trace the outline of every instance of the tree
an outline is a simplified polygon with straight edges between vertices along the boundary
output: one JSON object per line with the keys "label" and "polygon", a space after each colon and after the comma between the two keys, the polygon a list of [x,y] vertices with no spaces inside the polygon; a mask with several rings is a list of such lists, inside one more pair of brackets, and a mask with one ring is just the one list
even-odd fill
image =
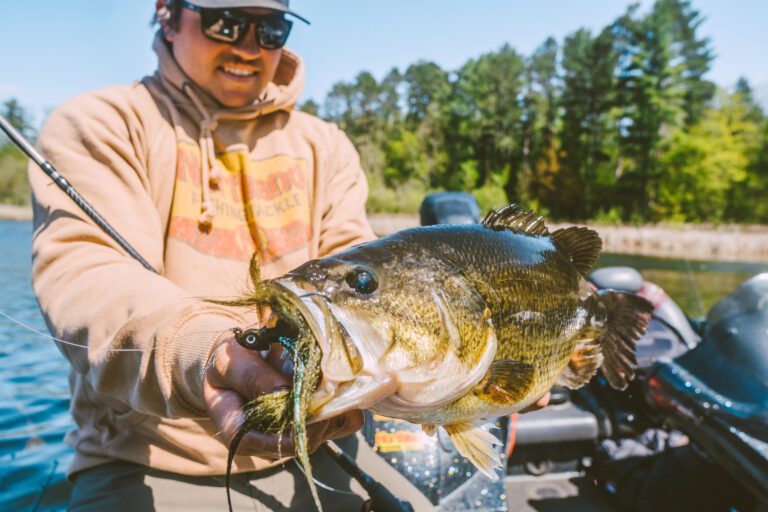
{"label": "tree", "polygon": [[663,134],[682,124],[684,116],[685,89],[681,81],[681,68],[672,65],[671,38],[671,20],[655,7],[646,18],[636,18],[637,5],[633,6],[613,24],[618,59],[618,95],[621,112],[619,122],[621,133],[620,146],[623,159],[623,173],[619,182],[621,200],[626,206],[625,215],[646,219],[653,208],[660,171],[658,160]]}
{"label": "tree", "polygon": [[320,107],[314,100],[310,99],[300,105],[299,109],[303,112],[313,115],[317,116],[319,115]]}
{"label": "tree", "polygon": [[[3,144],[5,138],[0,138],[0,204],[26,205],[30,203],[30,189],[27,176],[27,159],[19,150],[9,143]],[[26,109],[13,97],[0,104],[0,113],[24,136],[29,140],[34,141],[35,137],[35,131],[31,122],[32,117]]]}
{"label": "tree", "polygon": [[668,170],[660,179],[656,214],[660,217],[682,221],[700,222],[704,221],[719,222],[726,220],[729,206],[735,199],[734,192],[743,190],[743,186],[748,177],[749,157],[758,138],[759,126],[748,119],[748,107],[738,95],[728,96],[721,92],[720,107],[707,109],[699,122],[688,130],[679,129],[669,139],[666,150],[660,160]]}
{"label": "tree", "polygon": [[680,78],[685,91],[684,98],[685,123],[688,128],[698,122],[716,91],[715,84],[704,78],[714,57],[709,38],[699,37],[697,33],[705,18],[693,8],[689,0],[657,0],[653,9],[652,19],[664,19],[658,27],[669,31],[669,37],[672,65],[680,69]]}
{"label": "tree", "polygon": [[539,198],[552,192],[551,185],[551,177],[557,165],[553,148],[555,144],[555,134],[558,110],[559,79],[558,70],[558,43],[550,36],[526,61],[526,71],[525,90],[522,103],[522,111],[521,127],[522,133],[518,159],[521,163],[517,197],[523,202],[538,204]]}
{"label": "tree", "polygon": [[406,106],[406,118],[409,128],[414,129],[420,125],[428,116],[431,108],[437,104],[445,101],[451,90],[448,73],[443,70],[435,63],[424,61],[420,61],[408,67],[404,75]]}
{"label": "tree", "polygon": [[504,174],[507,192],[512,196],[516,194],[519,165],[514,159],[520,133],[521,98],[525,67],[523,58],[508,45],[503,45],[499,51],[486,54],[466,62],[458,72],[451,103],[452,124],[460,140],[461,145],[468,153],[456,161],[460,168],[454,167],[454,171],[461,172],[461,161],[472,160],[477,161],[477,178],[475,186],[483,186],[494,173]]}
{"label": "tree", "polygon": [[602,181],[613,178],[616,165],[616,158],[611,147],[615,147],[615,120],[610,116],[615,103],[616,82],[614,72],[617,62],[617,56],[613,51],[613,36],[610,30],[604,30],[595,38],[584,28],[566,37],[563,49],[563,73],[564,87],[561,99],[563,112],[562,129],[560,135],[562,160],[560,170],[556,179],[558,192],[557,202],[549,201],[549,207],[558,215],[574,218],[587,218],[594,214],[600,204],[596,199]]}
{"label": "tree", "polygon": [[0,108],[0,114],[8,120],[11,125],[15,128],[25,137],[30,140],[34,140],[36,136],[32,121],[32,115],[14,98],[9,98],[3,102]]}
{"label": "tree", "polygon": [[752,121],[759,124],[766,118],[762,108],[755,98],[752,88],[748,81],[745,77],[740,77],[735,84],[734,91],[736,95],[738,95],[748,109],[748,118]]}

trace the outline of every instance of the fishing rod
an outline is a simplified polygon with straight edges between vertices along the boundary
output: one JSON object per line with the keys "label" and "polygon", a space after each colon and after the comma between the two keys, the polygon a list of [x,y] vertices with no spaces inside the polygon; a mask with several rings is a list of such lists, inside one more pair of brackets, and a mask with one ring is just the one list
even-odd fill
{"label": "fishing rod", "polygon": [[99,227],[122,247],[127,253],[141,264],[148,270],[157,273],[155,269],[100,215],[54,167],[0,114],[0,127],[12,142],[47,174],[59,188],[67,194]]}
{"label": "fishing rod", "polygon": [[[0,128],[8,137],[11,142],[42,169],[52,180],[61,189],[107,234],[114,240],[132,257],[153,273],[159,273],[108,223],[46,159],[0,114]],[[409,512],[413,510],[410,504],[398,499],[382,485],[371,477],[360,468],[353,459],[346,454],[332,441],[326,441],[327,449],[343,470],[358,481],[367,491],[372,501],[370,510],[385,512]],[[278,337],[262,331],[261,335],[273,342]],[[237,341],[246,348],[252,348],[247,342]]]}

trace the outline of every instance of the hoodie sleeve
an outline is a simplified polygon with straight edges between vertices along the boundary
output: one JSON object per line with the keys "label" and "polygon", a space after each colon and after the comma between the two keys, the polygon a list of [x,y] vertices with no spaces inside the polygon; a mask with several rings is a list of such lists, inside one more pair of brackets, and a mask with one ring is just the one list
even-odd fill
{"label": "hoodie sleeve", "polygon": [[90,386],[116,407],[129,408],[145,414],[174,418],[205,416],[202,394],[202,373],[211,353],[233,326],[252,323],[256,316],[247,311],[209,304],[190,295],[163,277],[164,226],[151,195],[147,164],[155,140],[149,140],[148,131],[126,98],[105,95],[89,94],[70,101],[51,114],[39,138],[39,149],[60,173],[159,273],[148,271],[126,253],[88,217],[32,163],[29,174],[33,193],[34,219],[32,283],[42,312],[52,335],[83,347],[59,345],[75,371],[84,376]]}
{"label": "hoodie sleeve", "polygon": [[368,186],[365,174],[361,166],[359,155],[348,137],[333,124],[333,140],[331,146],[335,149],[330,156],[321,186],[321,195],[323,199],[319,243],[319,257],[342,251],[347,248],[376,238],[367,218],[365,207],[368,196]]}

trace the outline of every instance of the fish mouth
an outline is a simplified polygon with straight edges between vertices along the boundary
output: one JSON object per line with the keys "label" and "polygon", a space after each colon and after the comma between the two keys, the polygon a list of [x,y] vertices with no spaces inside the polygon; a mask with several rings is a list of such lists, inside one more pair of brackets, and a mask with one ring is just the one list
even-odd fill
{"label": "fish mouth", "polygon": [[395,391],[397,386],[395,379],[386,373],[379,363],[380,357],[388,345],[386,337],[372,328],[370,322],[334,304],[328,295],[317,289],[312,283],[293,276],[274,280],[275,284],[288,296],[305,321],[322,352],[321,365],[322,376],[310,402],[308,423],[322,421],[354,409],[366,409]]}

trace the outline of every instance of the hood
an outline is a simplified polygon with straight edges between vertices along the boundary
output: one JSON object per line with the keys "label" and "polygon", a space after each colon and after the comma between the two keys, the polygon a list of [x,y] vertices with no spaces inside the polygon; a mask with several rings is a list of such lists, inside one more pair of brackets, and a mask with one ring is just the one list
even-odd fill
{"label": "hood", "polygon": [[162,34],[159,30],[155,36],[153,48],[158,57],[158,69],[154,77],[143,82],[168,109],[178,139],[180,134],[180,113],[199,125],[199,143],[201,158],[201,209],[198,222],[202,230],[210,229],[216,212],[211,197],[210,188],[216,188],[222,175],[215,158],[214,134],[219,127],[229,121],[239,123],[234,127],[235,131],[247,129],[246,121],[252,121],[274,112],[293,110],[303,88],[304,68],[301,59],[289,49],[284,48],[275,76],[259,99],[244,107],[234,108],[225,107],[195,84],[179,66]]}

